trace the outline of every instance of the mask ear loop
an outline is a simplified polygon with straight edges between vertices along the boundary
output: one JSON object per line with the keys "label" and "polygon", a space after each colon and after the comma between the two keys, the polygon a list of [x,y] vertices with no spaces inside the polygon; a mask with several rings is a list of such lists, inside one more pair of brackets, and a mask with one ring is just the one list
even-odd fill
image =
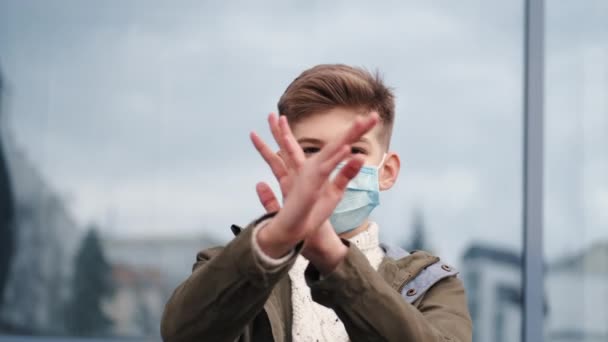
{"label": "mask ear loop", "polygon": [[[380,163],[377,167],[377,174],[378,178],[380,177],[380,169],[384,164],[387,155],[386,151],[383,155],[383,157]],[[379,179],[378,180],[378,191],[380,191],[380,184]]]}
{"label": "mask ear loop", "polygon": [[378,172],[383,165],[385,161],[387,155],[386,151],[383,155],[383,156],[380,163],[377,167]]}

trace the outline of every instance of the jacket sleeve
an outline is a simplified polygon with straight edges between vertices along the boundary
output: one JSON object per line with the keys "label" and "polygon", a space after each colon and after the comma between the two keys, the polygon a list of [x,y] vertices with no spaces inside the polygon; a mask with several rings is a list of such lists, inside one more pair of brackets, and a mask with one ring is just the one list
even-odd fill
{"label": "jacket sleeve", "polygon": [[351,341],[383,341],[470,342],[472,338],[472,325],[467,306],[463,284],[455,277],[445,278],[430,288],[424,296],[416,302],[417,306],[410,304],[373,269],[364,255],[353,245],[349,245],[349,250],[346,257],[331,274],[321,279],[312,265],[306,271],[306,277],[311,290],[313,300],[325,306],[333,309],[344,324]]}
{"label": "jacket sleeve", "polygon": [[275,285],[288,271],[294,263],[297,253],[292,253],[290,258],[280,265],[267,265],[260,258],[259,254],[252,247],[252,235],[256,226],[270,216],[267,215],[249,225],[223,249],[206,250],[199,253],[191,275],[174,292],[166,304],[161,321],[161,333],[163,340],[168,342],[187,341],[233,341],[239,337],[247,326],[263,308]]}

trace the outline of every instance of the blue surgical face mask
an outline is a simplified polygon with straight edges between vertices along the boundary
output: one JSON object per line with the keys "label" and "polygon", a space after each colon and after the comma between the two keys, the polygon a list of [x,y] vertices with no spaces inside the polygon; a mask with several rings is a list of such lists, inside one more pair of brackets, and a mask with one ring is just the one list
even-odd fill
{"label": "blue surgical face mask", "polygon": [[[379,205],[379,168],[383,165],[386,155],[385,153],[379,166],[363,166],[357,175],[348,184],[342,199],[337,206],[330,218],[330,221],[335,231],[340,234],[350,231],[360,226],[367,217],[368,217],[375,207]],[[334,176],[345,164],[344,162],[339,164],[333,174]]]}

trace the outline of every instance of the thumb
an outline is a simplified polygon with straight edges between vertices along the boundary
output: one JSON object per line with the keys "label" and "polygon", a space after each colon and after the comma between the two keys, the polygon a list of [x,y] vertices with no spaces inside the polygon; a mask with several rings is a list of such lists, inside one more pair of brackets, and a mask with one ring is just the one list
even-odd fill
{"label": "thumb", "polygon": [[274,193],[268,184],[264,182],[259,182],[256,186],[256,191],[260,202],[263,206],[267,212],[275,212],[280,209],[280,205]]}

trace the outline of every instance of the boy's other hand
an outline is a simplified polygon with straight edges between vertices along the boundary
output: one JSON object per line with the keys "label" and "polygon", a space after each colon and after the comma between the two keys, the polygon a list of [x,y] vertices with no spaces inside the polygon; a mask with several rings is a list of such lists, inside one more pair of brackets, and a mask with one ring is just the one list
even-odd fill
{"label": "boy's other hand", "polygon": [[[372,128],[378,121],[377,113],[372,113],[369,117],[357,119],[350,128],[341,137],[327,145],[322,151],[307,159],[294,137],[285,118],[271,114],[268,120],[273,136],[279,145],[281,157],[274,153],[255,133],[250,134],[253,144],[271,168],[280,185],[285,205],[273,221],[258,234],[258,241],[263,250],[272,256],[279,257],[285,254],[299,241],[306,239],[303,255],[315,263],[322,273],[327,273],[335,267],[345,252],[345,248],[329,223],[328,219],[340,200],[349,181],[356,175],[363,164],[362,158],[350,156],[350,145]],[[267,183],[258,183],[256,190],[262,204],[267,211],[277,211],[281,206]],[[329,180],[329,175],[343,159],[348,159],[347,163],[333,180]]]}

